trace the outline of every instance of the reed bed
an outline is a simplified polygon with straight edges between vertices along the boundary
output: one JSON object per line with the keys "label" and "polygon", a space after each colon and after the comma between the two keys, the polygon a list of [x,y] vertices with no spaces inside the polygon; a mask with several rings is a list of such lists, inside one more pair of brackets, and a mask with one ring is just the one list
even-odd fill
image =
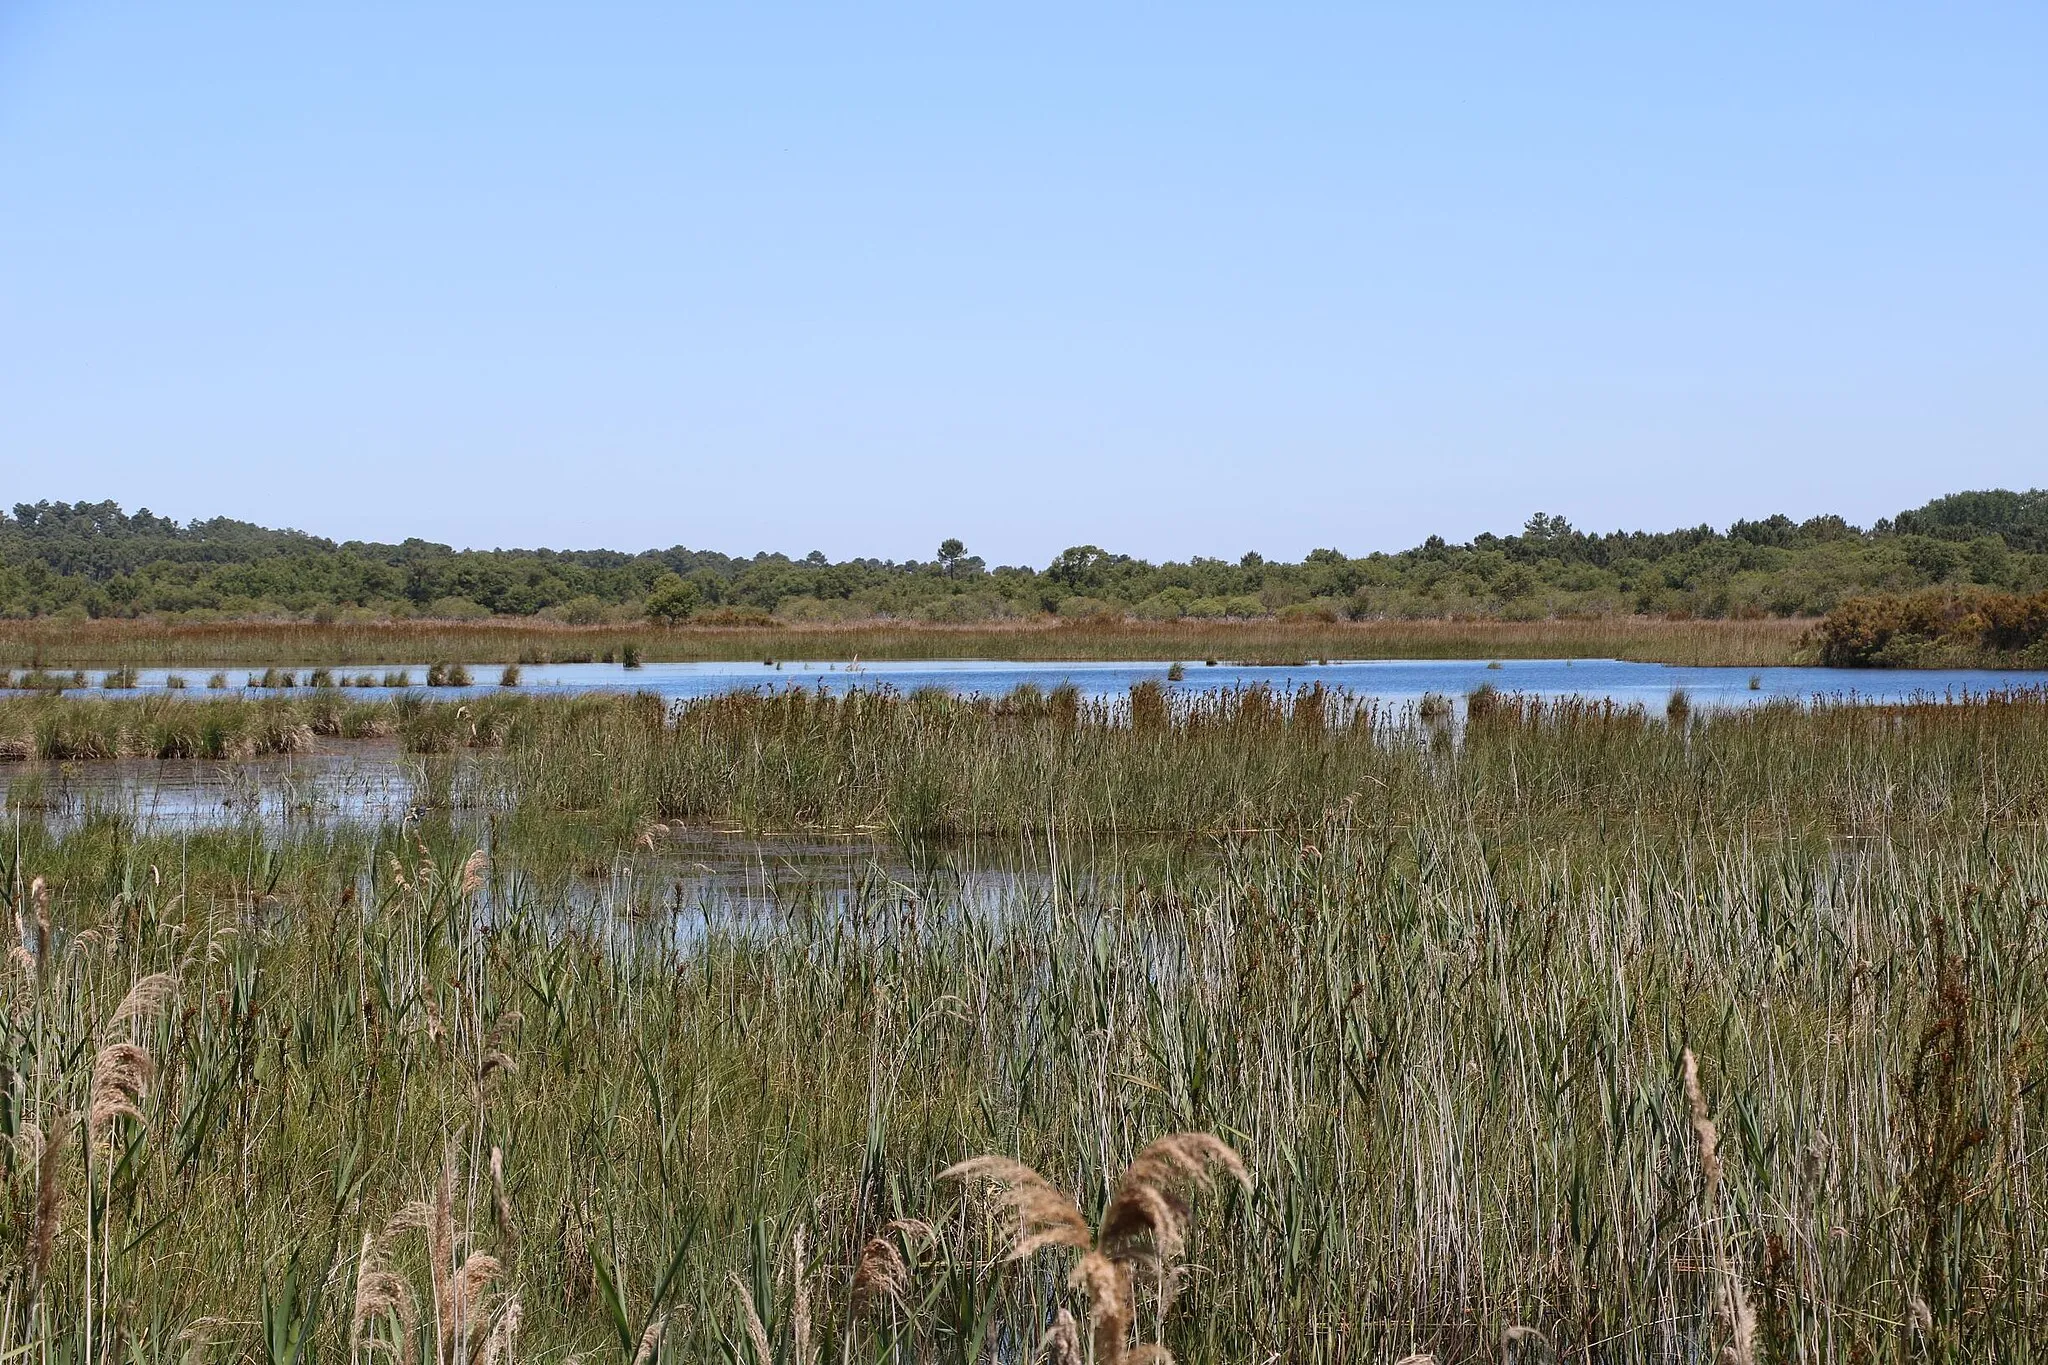
{"label": "reed bed", "polygon": [[991,625],[949,626],[883,620],[832,625],[792,623],[770,627],[705,625],[574,626],[515,617],[479,622],[424,620],[364,624],[261,621],[191,624],[138,620],[0,622],[0,666],[42,667],[45,659],[75,665],[359,665],[453,659],[555,663],[619,657],[629,645],[645,660],[982,658],[1068,660],[1227,660],[1291,662],[1322,658],[1507,658],[1601,657],[1689,665],[1767,666],[1801,661],[1810,621],[1780,617],[1739,620],[1612,616],[1528,621],[1478,619],[1153,622],[1120,619],[1074,623],[1047,618]]}
{"label": "reed bed", "polygon": [[[2031,693],[1963,705],[1665,714],[1498,696],[1477,720],[1402,725],[1334,696],[1137,698],[1098,713],[1076,699],[790,695],[695,705],[503,700],[504,728],[475,767],[485,807],[372,828],[244,825],[171,838],[110,814],[71,828],[20,819],[0,867],[16,935],[4,997],[0,1349],[67,1361],[356,1358],[803,1362],[1082,1359],[1093,1308],[1098,1360],[1140,1360],[1154,1341],[1183,1361],[2034,1360],[2048,1334],[2048,1227],[2033,1177],[2048,1090],[2039,1001],[2048,997],[2048,705]],[[726,785],[726,813],[891,825],[901,842],[849,900],[796,884],[770,910],[674,903],[658,802]],[[1007,831],[1023,869],[995,903],[971,895],[951,846],[896,810],[955,812],[950,830]],[[592,812],[609,839],[602,885],[580,899],[546,890]],[[1226,1178],[1196,1203],[1192,1185],[1133,1194],[1131,1171],[1192,1176],[1197,1165]],[[408,721],[472,712],[407,698]]]}

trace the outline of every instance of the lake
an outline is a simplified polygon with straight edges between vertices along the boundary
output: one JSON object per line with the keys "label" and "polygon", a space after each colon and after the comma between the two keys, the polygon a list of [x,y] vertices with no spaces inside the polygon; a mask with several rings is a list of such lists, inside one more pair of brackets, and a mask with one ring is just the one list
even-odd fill
{"label": "lake", "polygon": [[[1949,698],[2048,685],[2048,672],[2033,670],[1842,670],[1806,667],[1686,667],[1605,659],[1415,660],[1343,660],[1275,665],[1185,660],[1182,687],[1212,689],[1262,684],[1283,690],[1314,683],[1398,705],[1434,692],[1458,697],[1487,682],[1499,690],[1554,697],[1573,695],[1661,707],[1674,689],[1684,689],[1696,707],[1746,706],[1777,699],[1839,698],[1878,702]],[[855,687],[890,687],[904,692],[931,686],[962,694],[1001,695],[1026,682],[1044,689],[1070,683],[1088,696],[1115,696],[1142,680],[1166,681],[1167,663],[929,660],[872,662],[782,660],[768,665],[758,661],[649,663],[637,668],[597,663],[522,666],[520,691],[539,693],[646,692],[676,701],[748,688],[816,687],[839,693]],[[220,696],[203,687],[212,668],[141,669],[138,688],[124,691],[73,690],[70,697],[161,691],[174,671],[188,680],[187,697]],[[496,692],[499,665],[472,665],[478,686],[435,690],[437,697]],[[263,669],[223,669],[236,694]],[[337,667],[336,675],[400,671],[397,665]],[[424,682],[426,665],[405,668],[416,686]],[[363,696],[389,696],[390,688],[362,689]],[[303,682],[307,669],[288,670]]]}

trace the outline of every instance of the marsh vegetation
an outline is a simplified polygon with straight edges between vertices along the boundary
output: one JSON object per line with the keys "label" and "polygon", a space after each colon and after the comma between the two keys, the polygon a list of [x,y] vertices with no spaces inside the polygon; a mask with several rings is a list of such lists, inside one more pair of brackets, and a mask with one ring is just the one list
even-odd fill
{"label": "marsh vegetation", "polygon": [[[992,699],[794,692],[687,704],[493,694],[457,702],[22,700],[0,704],[5,732],[120,749],[170,716],[200,718],[241,745],[338,742],[353,717],[420,758],[422,798],[403,824],[242,824],[167,834],[112,811],[62,829],[19,810],[0,871],[16,935],[5,991],[0,1348],[77,1361],[337,1358],[1015,1361],[1051,1349],[1133,1361],[1155,1342],[1183,1360],[1391,1361],[1423,1351],[1442,1359],[2029,1360],[2048,1326],[2048,1226],[2032,1176],[2048,1092],[2038,1001],[2048,997],[2048,700],[2022,693],[1959,705],[1632,709],[1495,694],[1475,709],[1396,715],[1331,694],[1154,692],[1107,704],[1051,693]],[[849,902],[786,883],[769,910],[677,903],[666,852],[678,829],[717,823],[759,831],[864,831],[897,853]],[[963,894],[956,863],[969,836],[1032,848],[1037,869],[996,903]]]}

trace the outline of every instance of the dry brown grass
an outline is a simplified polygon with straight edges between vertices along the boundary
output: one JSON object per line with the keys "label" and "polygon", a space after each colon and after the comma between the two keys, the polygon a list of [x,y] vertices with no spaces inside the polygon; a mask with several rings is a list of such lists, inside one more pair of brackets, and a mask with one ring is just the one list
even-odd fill
{"label": "dry brown grass", "polygon": [[648,661],[863,658],[1115,659],[1288,661],[1321,658],[1605,657],[1694,665],[1760,666],[1796,662],[1809,622],[1801,619],[1691,620],[1619,616],[1528,621],[1465,619],[1342,621],[1061,621],[1047,617],[1007,623],[951,626],[892,621],[774,626],[571,626],[517,617],[481,622],[421,621],[327,625],[265,621],[183,624],[138,620],[0,622],[0,666],[187,665],[369,665],[448,659],[475,663],[599,658],[633,641]]}

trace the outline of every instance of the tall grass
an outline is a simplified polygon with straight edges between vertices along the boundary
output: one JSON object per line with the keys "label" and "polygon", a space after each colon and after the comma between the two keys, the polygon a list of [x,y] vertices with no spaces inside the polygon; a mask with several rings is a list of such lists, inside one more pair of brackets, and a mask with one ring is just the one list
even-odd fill
{"label": "tall grass", "polygon": [[[2048,1329],[2048,1227],[2032,1179],[2048,1090],[2039,1001],[2048,997],[2048,705],[2031,695],[1953,706],[1694,712],[1682,727],[1635,710],[1503,696],[1465,728],[1393,726],[1337,697],[1197,696],[1137,724],[1067,696],[972,705],[930,696],[825,700],[803,694],[699,704],[672,715],[633,699],[569,702],[397,703],[402,725],[505,725],[473,771],[493,798],[469,820],[437,814],[379,829],[254,825],[168,838],[107,815],[72,830],[24,817],[0,871],[17,937],[5,995],[0,1351],[46,1346],[52,1359],[282,1358],[301,1332],[325,1359],[408,1335],[405,1359],[483,1359],[511,1314],[522,1358],[1021,1361],[1049,1330],[1057,1351],[1142,1251],[1188,1258],[1179,1275],[1132,1278],[1128,1340],[1158,1341],[1182,1360],[1388,1361],[1424,1351],[1443,1359],[2033,1360]],[[661,835],[631,825],[671,798],[741,816],[897,827],[904,843],[850,894],[794,883],[771,910],[676,902]],[[1201,1204],[1143,1202],[1151,1232],[1117,1214],[1134,1162],[1161,1133],[1216,1133],[1248,1169]],[[1106,1259],[1075,1285],[1051,1258],[1011,1260],[1023,1207],[940,1173],[988,1152],[1019,1162],[961,1172],[1041,1180],[1063,1244]],[[953,831],[1007,831],[1024,877],[983,883],[918,831],[922,811]],[[618,815],[582,895],[556,892],[585,812]],[[1160,856],[1143,839],[1164,828],[1195,838]]]}

